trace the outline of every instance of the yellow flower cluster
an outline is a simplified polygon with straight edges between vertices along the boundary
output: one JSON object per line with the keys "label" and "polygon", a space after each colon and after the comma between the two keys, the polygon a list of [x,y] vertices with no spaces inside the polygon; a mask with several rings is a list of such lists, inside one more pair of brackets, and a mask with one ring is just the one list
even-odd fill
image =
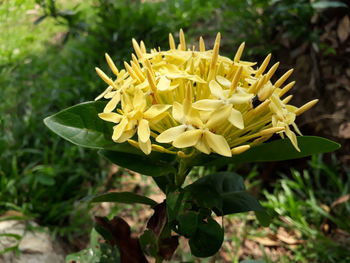
{"label": "yellow flower cluster", "polygon": [[199,41],[199,51],[186,45],[184,33],[180,29],[179,40],[177,47],[173,37],[169,34],[170,50],[151,49],[148,53],[143,42],[132,41],[136,55],[132,54],[130,63],[124,62],[125,69],[119,71],[110,57],[106,54],[107,63],[116,77],[112,79],[96,67],[97,74],[108,84],[107,89],[95,99],[105,98],[109,100],[99,117],[106,121],[115,123],[112,139],[117,143],[128,142],[142,150],[145,154],[149,154],[152,150],[185,156],[197,151],[207,154],[214,153],[227,157],[244,152],[251,147],[267,140],[275,133],[287,136],[297,150],[299,150],[295,133],[291,130],[291,126],[300,134],[295,122],[296,116],[311,108],[318,100],[313,100],[299,108],[288,104],[293,96],[282,97],[294,86],[295,82],[282,86],[294,70],[288,71],[273,84],[271,78],[279,66],[279,62],[267,69],[271,57],[269,54],[259,67],[255,67],[256,63],[240,60],[245,44],[241,44],[233,59],[219,55],[220,33],[218,33],[212,50],[206,50],[205,43],[201,37]]}

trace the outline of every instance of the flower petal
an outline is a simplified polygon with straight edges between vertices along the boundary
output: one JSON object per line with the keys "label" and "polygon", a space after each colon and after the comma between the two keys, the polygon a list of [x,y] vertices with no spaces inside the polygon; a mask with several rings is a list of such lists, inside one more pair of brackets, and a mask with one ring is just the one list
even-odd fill
{"label": "flower petal", "polygon": [[171,80],[170,80],[164,76],[161,76],[157,85],[157,89],[160,91],[166,91],[170,89]]}
{"label": "flower petal", "polygon": [[155,104],[157,105],[153,105],[145,112],[144,113],[144,118],[151,119],[155,118],[159,115],[166,111],[167,110],[171,107],[171,105]]}
{"label": "flower petal", "polygon": [[210,148],[207,144],[205,140],[199,140],[195,146],[196,149],[206,154],[210,154],[211,153],[211,149]]}
{"label": "flower petal", "polygon": [[229,118],[231,111],[232,106],[230,105],[226,105],[224,106],[219,108],[210,115],[209,119],[206,124],[206,127],[210,129],[221,125]]}
{"label": "flower petal", "polygon": [[215,110],[222,105],[222,101],[221,100],[203,99],[204,100],[200,100],[192,104],[192,107],[199,110],[206,111],[213,111]]}
{"label": "flower petal", "polygon": [[251,101],[254,96],[253,94],[245,93],[235,93],[229,100],[229,102],[233,104],[233,105],[237,105],[247,103]]}
{"label": "flower petal", "polygon": [[143,142],[139,140],[139,143],[138,143],[141,150],[147,155],[151,153],[152,145],[151,147],[151,142],[152,141],[148,140],[145,142]]}
{"label": "flower petal", "polygon": [[217,98],[223,99],[224,97],[223,89],[222,88],[215,80],[211,80],[209,84],[209,87],[213,96],[215,96]]}
{"label": "flower petal", "polygon": [[160,135],[156,137],[156,141],[160,143],[168,143],[172,142],[180,135],[185,131],[187,126],[185,125],[181,125],[179,126],[173,127],[164,131]]}
{"label": "flower petal", "polygon": [[177,147],[178,148],[183,148],[190,147],[196,145],[201,136],[203,132],[202,130],[198,129],[194,130],[190,130],[183,133],[176,138],[173,142],[173,146]]}
{"label": "flower petal", "polygon": [[132,130],[125,130],[119,138],[118,140],[115,140],[115,142],[120,143],[122,143],[128,140],[133,137],[136,131],[135,129],[130,129]]}
{"label": "flower petal", "polygon": [[108,113],[100,113],[98,114],[99,118],[101,118],[103,120],[115,123],[119,123],[122,117],[122,115],[112,112]]}
{"label": "flower petal", "polygon": [[204,138],[209,147],[215,152],[219,154],[224,156],[231,157],[232,155],[230,148],[226,140],[222,135],[218,135],[213,133],[209,131],[205,131],[204,136]]}
{"label": "flower petal", "polygon": [[202,120],[200,118],[200,114],[198,110],[191,108],[190,109],[185,117],[186,117],[186,121],[192,125],[199,127],[203,127],[204,126]]}
{"label": "flower petal", "polygon": [[290,130],[291,129],[287,126],[285,130],[285,133],[292,143],[295,149],[299,152],[300,152],[300,148],[298,146],[297,138],[294,132]]}
{"label": "flower petal", "polygon": [[138,109],[143,110],[146,106],[146,101],[144,93],[141,91],[142,90],[136,89],[133,100],[133,107]]}
{"label": "flower petal", "polygon": [[244,124],[243,117],[240,111],[237,110],[232,108],[231,111],[231,112],[228,118],[229,122],[236,127],[240,129],[242,129],[244,128]]}
{"label": "flower petal", "polygon": [[172,109],[172,115],[175,120],[181,123],[183,119],[184,115],[183,111],[183,107],[180,103],[176,102],[174,102]]}
{"label": "flower petal", "polygon": [[145,143],[150,137],[150,131],[149,122],[147,120],[143,119],[139,121],[138,127],[137,131],[139,140],[140,141]]}
{"label": "flower petal", "polygon": [[124,117],[120,123],[118,125],[114,126],[113,134],[112,136],[112,140],[115,141],[119,139],[125,130],[126,127],[128,123],[128,121],[126,117]]}
{"label": "flower petal", "polygon": [[99,95],[95,98],[95,101],[101,99],[103,97],[113,89],[113,87],[112,86],[108,86],[105,91],[104,91]]}
{"label": "flower petal", "polygon": [[104,97],[106,99],[110,99],[114,97],[117,93],[120,93],[119,89],[118,91],[111,91],[105,94]]}
{"label": "flower petal", "polygon": [[105,113],[109,113],[113,111],[117,106],[120,101],[121,97],[120,98],[120,94],[118,91],[113,98],[107,103],[103,111]]}
{"label": "flower petal", "polygon": [[230,88],[231,84],[231,81],[230,81],[224,77],[219,75],[217,75],[216,78],[217,81],[223,86],[227,88]]}

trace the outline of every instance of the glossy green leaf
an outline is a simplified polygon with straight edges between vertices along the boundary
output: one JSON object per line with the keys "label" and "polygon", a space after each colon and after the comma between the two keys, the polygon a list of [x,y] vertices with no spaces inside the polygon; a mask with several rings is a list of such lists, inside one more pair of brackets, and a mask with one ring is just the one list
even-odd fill
{"label": "glossy green leaf", "polygon": [[133,204],[135,203],[144,204],[148,205],[153,206],[157,205],[157,202],[147,197],[136,194],[129,192],[111,192],[109,193],[103,194],[95,197],[90,201],[93,202],[113,202],[122,203]]}
{"label": "glossy green leaf", "polygon": [[99,118],[97,114],[103,111],[105,104],[104,102],[86,102],[70,107],[44,119],[45,125],[54,132],[65,139],[75,144],[86,147],[95,148],[104,148],[114,144],[109,134],[112,134],[112,127],[105,121]]}
{"label": "glossy green leaf", "polygon": [[213,219],[209,217],[206,222],[202,221],[198,224],[197,232],[189,239],[189,244],[192,254],[197,257],[209,257],[215,254],[220,248],[222,244],[224,237],[224,231],[218,223]]}
{"label": "glossy green leaf", "polygon": [[247,151],[243,153],[229,158],[225,157],[217,158],[211,162],[209,158],[204,159],[200,161],[201,165],[210,166],[219,166],[231,163],[239,163],[262,162],[268,162],[279,161],[302,158],[315,154],[330,152],[334,151],[340,148],[339,144],[329,140],[321,137],[311,136],[298,136],[297,138],[299,147],[301,151],[299,152],[294,148],[289,139],[282,139],[273,141],[256,146]]}
{"label": "glossy green leaf", "polygon": [[274,217],[267,212],[269,211],[255,211],[256,218],[257,218],[259,222],[262,226],[267,227],[271,224],[273,218]]}
{"label": "glossy green leaf", "polygon": [[108,149],[116,151],[138,154],[142,153],[139,150],[127,143],[116,143],[112,141],[112,124],[102,120],[98,117],[98,113],[102,113],[106,102],[97,101],[95,102],[86,102],[70,107],[44,119],[45,125],[54,132],[63,138],[79,146],[98,149]]}
{"label": "glossy green leaf", "polygon": [[113,124],[110,123],[103,120],[98,117],[98,113],[102,113],[106,103],[106,102],[96,101],[83,103],[70,107],[55,114],[45,119],[44,122],[48,128],[63,138],[77,145],[90,148],[100,149],[130,154],[126,155],[129,160],[126,160],[126,157],[122,158],[118,158],[122,164],[119,164],[126,168],[131,162],[130,160],[135,160],[137,154],[143,158],[137,159],[145,164],[151,159],[156,160],[148,164],[148,166],[155,165],[156,167],[160,163],[166,164],[169,169],[169,163],[173,162],[176,156],[167,154],[162,154],[157,152],[153,152],[149,155],[145,155],[142,151],[132,146],[128,143],[116,143],[112,141]]}
{"label": "glossy green leaf", "polygon": [[[144,155],[139,155],[113,151],[104,150],[100,150],[99,154],[111,161],[113,163],[120,166],[142,174],[155,177],[165,175],[176,172],[174,166],[170,165],[166,162],[170,159],[159,159],[162,157],[156,158],[143,154]],[[166,158],[167,156],[163,156]]]}
{"label": "glossy green leaf", "polygon": [[264,208],[260,204],[257,199],[245,191],[244,181],[242,177],[234,173],[227,173],[223,172],[202,177],[192,184],[186,187],[185,190],[190,192],[199,205],[214,209],[215,212],[220,215],[251,211],[264,211]]}
{"label": "glossy green leaf", "polygon": [[195,182],[187,187],[186,190],[189,191],[192,197],[192,201],[195,201],[196,205],[202,208],[210,208],[208,209],[216,208],[220,210],[222,210],[222,199],[219,192],[216,191],[215,187],[212,186],[205,183],[197,183]]}
{"label": "glossy green leaf", "polygon": [[[250,194],[246,191],[241,191],[237,192],[229,192],[222,194],[223,201],[222,210],[222,214],[224,215],[243,212],[254,211],[263,211],[264,209],[256,198]],[[221,214],[219,210],[216,214]]]}
{"label": "glossy green leaf", "polygon": [[169,190],[173,190],[175,188],[174,184],[175,180],[174,178],[174,174],[168,174],[165,176],[152,177],[152,178],[160,189],[162,190],[162,192],[166,194]]}
{"label": "glossy green leaf", "polygon": [[186,211],[178,216],[178,232],[182,235],[186,237],[190,237],[194,235],[196,233],[198,226],[199,218],[199,214],[198,212],[190,211]]}
{"label": "glossy green leaf", "polygon": [[177,216],[185,211],[190,205],[188,202],[189,194],[188,192],[180,191],[182,192],[176,191],[172,192],[169,192],[166,197],[166,205],[168,221],[172,224],[172,221],[177,220]]}

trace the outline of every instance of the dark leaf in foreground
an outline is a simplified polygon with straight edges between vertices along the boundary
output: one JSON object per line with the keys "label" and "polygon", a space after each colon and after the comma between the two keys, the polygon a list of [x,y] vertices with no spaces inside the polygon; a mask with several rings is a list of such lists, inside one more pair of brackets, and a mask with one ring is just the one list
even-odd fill
{"label": "dark leaf in foreground", "polygon": [[178,242],[179,236],[172,236],[168,238],[166,238],[161,240],[159,251],[160,256],[166,260],[170,260],[172,257],[179,244],[179,240]]}
{"label": "dark leaf in foreground", "polygon": [[207,218],[207,222],[203,221],[199,224],[195,235],[189,239],[189,243],[191,250],[192,254],[197,257],[208,257],[214,255],[220,248],[222,244],[224,237],[224,231],[218,223],[212,218]]}
{"label": "dark leaf in foreground", "polygon": [[156,236],[159,236],[167,222],[167,219],[166,206],[164,201],[163,203],[159,204],[154,207],[154,213],[149,220],[147,224],[147,228],[151,230],[155,233]]}
{"label": "dark leaf in foreground", "polygon": [[340,144],[324,138],[315,136],[298,136],[297,138],[299,147],[301,151],[299,152],[294,148],[291,142],[287,138],[264,143],[254,147],[241,154],[230,157],[231,158],[225,157],[216,158],[210,157],[204,157],[197,161],[198,165],[211,166],[221,166],[232,163],[242,163],[265,162],[283,161],[285,160],[296,159],[322,153],[332,152],[340,148]]}
{"label": "dark leaf in foreground", "polygon": [[214,208],[214,211],[219,215],[225,215],[235,213],[251,211],[264,211],[264,208],[260,204],[257,199],[250,194],[245,189],[244,182],[242,177],[234,173],[229,173],[218,173],[205,176],[199,179],[191,185],[187,186],[186,190],[190,192],[199,204],[208,208]]}
{"label": "dark leaf in foreground", "polygon": [[[145,175],[156,177],[165,175],[171,173],[175,173],[176,171],[174,167],[169,165],[169,163],[160,161],[160,155],[158,158],[156,157],[157,153],[153,153],[149,156],[144,154],[143,155],[131,154],[115,151],[100,150],[99,154],[106,158],[113,163],[117,165],[131,170],[139,173]],[[164,157],[169,157],[168,155]],[[155,158],[152,157],[155,156]]]}
{"label": "dark leaf in foreground", "polygon": [[128,192],[109,192],[111,193],[107,193],[99,195],[95,197],[90,201],[93,202],[115,202],[131,204],[135,203],[144,204],[148,205],[153,206],[157,205],[157,202],[147,197],[139,195],[134,193]]}
{"label": "dark leaf in foreground", "polygon": [[114,217],[111,221],[104,217],[95,217],[96,226],[96,230],[112,245],[116,245],[119,249],[121,257],[121,263],[148,263],[148,262],[143,253],[138,238],[131,237],[131,233],[130,226],[123,219],[119,217]]}

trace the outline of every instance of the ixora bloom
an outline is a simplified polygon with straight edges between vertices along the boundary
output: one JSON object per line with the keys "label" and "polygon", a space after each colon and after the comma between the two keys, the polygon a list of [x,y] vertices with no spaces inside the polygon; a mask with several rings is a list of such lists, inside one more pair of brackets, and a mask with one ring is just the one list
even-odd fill
{"label": "ixora bloom", "polygon": [[240,45],[233,59],[219,55],[221,33],[218,33],[212,50],[206,50],[203,38],[199,39],[199,52],[194,47],[190,49],[186,45],[184,33],[180,30],[180,43],[176,46],[173,36],[169,34],[170,49],[166,51],[151,49],[148,53],[143,42],[132,41],[136,55],[132,54],[130,63],[124,62],[125,69],[119,71],[110,57],[106,53],[106,60],[116,78],[110,78],[96,67],[97,74],[108,84],[107,89],[95,99],[104,98],[109,100],[99,117],[106,121],[115,123],[112,139],[117,143],[128,142],[148,154],[153,150],[183,156],[187,156],[197,151],[207,154],[214,153],[227,157],[244,152],[250,148],[267,140],[275,133],[288,137],[294,146],[299,151],[296,135],[291,129],[300,134],[295,122],[296,117],[316,104],[318,100],[312,100],[299,108],[288,104],[293,96],[282,97],[294,86],[295,82],[283,85],[294,70],[289,70],[274,83],[270,80],[278,67],[279,62],[267,70],[271,55],[267,56],[259,67],[255,63],[241,60],[244,47],[244,43]]}

